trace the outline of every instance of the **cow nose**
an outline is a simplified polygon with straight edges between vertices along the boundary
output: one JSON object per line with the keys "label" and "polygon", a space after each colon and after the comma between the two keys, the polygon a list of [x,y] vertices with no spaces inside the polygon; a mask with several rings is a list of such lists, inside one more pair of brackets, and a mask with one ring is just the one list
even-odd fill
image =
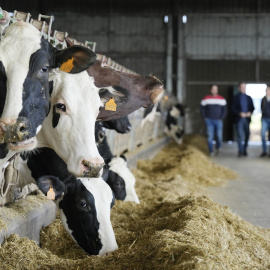
{"label": "cow nose", "polygon": [[96,177],[96,178],[100,176],[100,173],[104,165],[105,165],[103,160],[97,158],[95,159],[89,160],[83,159],[81,163],[81,175],[83,175],[85,177]]}
{"label": "cow nose", "polygon": [[29,139],[29,132],[28,121],[25,119],[18,119],[15,123],[11,123],[4,121],[0,123],[0,133],[4,138],[4,142],[6,143],[15,142],[19,142],[24,140]]}

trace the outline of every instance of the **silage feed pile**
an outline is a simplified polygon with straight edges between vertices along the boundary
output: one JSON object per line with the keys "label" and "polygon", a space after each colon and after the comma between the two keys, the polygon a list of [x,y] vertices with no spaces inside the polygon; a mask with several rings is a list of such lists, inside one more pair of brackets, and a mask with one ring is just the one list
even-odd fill
{"label": "silage feed pile", "polygon": [[[215,203],[204,195],[206,186],[218,185],[224,182],[227,177],[218,176],[218,172],[227,173],[231,178],[236,175],[227,169],[212,164],[211,160],[194,147],[185,145],[178,147],[174,145],[168,145],[155,158],[150,161],[139,162],[138,167],[134,172],[137,180],[136,188],[141,204],[117,201],[111,212],[111,217],[119,249],[105,257],[95,256],[89,256],[78,247],[66,232],[58,219],[41,232],[41,247],[39,247],[31,240],[14,235],[8,238],[0,250],[0,270],[24,269],[31,270],[41,269],[60,270],[64,269],[75,270],[103,270],[160,269],[165,270],[173,269],[177,270],[186,269],[270,269],[270,230],[260,228],[245,222],[231,212],[228,208]],[[211,168],[217,180],[209,180],[210,175],[203,172],[200,163],[206,168]]]}

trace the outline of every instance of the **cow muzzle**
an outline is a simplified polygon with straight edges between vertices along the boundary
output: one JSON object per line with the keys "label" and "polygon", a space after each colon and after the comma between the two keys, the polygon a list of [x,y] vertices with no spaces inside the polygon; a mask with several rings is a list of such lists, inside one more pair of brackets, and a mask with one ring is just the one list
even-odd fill
{"label": "cow muzzle", "polygon": [[36,144],[36,138],[31,135],[30,132],[30,127],[28,121],[24,118],[20,118],[16,120],[12,119],[4,119],[0,121],[0,133],[1,143],[6,143],[8,144],[8,148],[13,151],[21,151],[33,149],[33,148]]}
{"label": "cow muzzle", "polygon": [[97,178],[100,177],[101,171],[104,165],[105,165],[103,160],[98,159],[88,160],[84,159],[81,161],[80,170],[80,174],[85,177],[93,177]]}

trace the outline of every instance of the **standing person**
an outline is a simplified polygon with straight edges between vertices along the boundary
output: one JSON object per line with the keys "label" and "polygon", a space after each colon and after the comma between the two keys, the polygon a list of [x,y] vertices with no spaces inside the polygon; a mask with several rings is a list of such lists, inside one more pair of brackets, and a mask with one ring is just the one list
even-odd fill
{"label": "standing person", "polygon": [[254,105],[251,97],[246,94],[246,83],[243,81],[238,84],[238,87],[239,93],[237,94],[233,97],[232,106],[232,111],[234,115],[237,130],[238,150],[238,155],[239,157],[243,156],[247,156],[247,152],[248,142],[250,134],[250,130],[249,127],[251,120],[251,116],[254,110]]}
{"label": "standing person", "polygon": [[209,88],[211,94],[204,97],[201,102],[200,111],[202,116],[205,121],[206,125],[207,133],[208,146],[210,155],[213,155],[213,140],[216,134],[216,154],[219,154],[219,149],[222,143],[223,131],[223,120],[226,116],[227,108],[226,100],[222,96],[218,95],[218,85],[211,85]]}
{"label": "standing person", "polygon": [[[261,103],[262,119],[261,135],[262,141],[262,149],[263,151],[260,157],[264,157],[267,156],[267,153],[266,140],[265,138],[267,130],[268,132],[268,137],[269,139],[270,121],[270,85],[267,85],[266,90],[266,96],[262,99]],[[270,152],[269,155],[270,157]]]}

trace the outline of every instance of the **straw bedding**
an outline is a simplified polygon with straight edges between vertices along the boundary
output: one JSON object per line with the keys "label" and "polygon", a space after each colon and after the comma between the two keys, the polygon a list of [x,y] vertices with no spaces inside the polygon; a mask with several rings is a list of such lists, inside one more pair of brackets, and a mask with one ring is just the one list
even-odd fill
{"label": "straw bedding", "polygon": [[[218,185],[227,179],[236,175],[227,169],[215,165],[197,149],[188,145],[181,146],[169,145],[155,157],[152,161],[140,162],[138,168],[134,172],[137,180],[136,189],[141,201],[141,205],[118,201],[112,210],[111,217],[119,249],[107,256],[89,256],[75,245],[63,228],[59,219],[41,232],[41,248],[29,239],[13,235],[7,239],[0,249],[0,269],[36,269],[68,269],[72,270],[101,269],[127,270],[132,269],[243,269],[270,269],[270,231],[257,227],[245,222],[235,215],[226,207],[221,206],[205,196],[205,187],[209,185]],[[199,160],[203,160],[201,164],[214,171],[211,182],[209,179],[212,175],[204,175]],[[186,166],[194,167],[190,171]],[[171,156],[176,157],[176,161]]]}

